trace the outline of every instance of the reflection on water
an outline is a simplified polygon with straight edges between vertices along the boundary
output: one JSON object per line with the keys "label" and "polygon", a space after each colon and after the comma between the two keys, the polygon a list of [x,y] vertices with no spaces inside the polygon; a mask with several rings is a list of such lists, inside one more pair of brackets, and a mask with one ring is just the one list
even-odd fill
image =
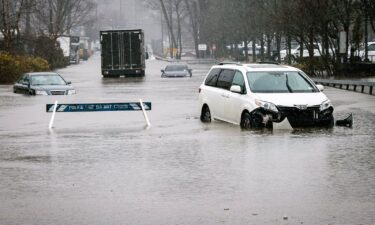
{"label": "reflection on water", "polygon": [[4,159],[4,161],[17,161],[32,162],[43,163],[47,163],[51,161],[51,157],[49,156],[45,156],[42,155],[38,156],[20,156],[13,158],[8,159]]}
{"label": "reflection on water", "polygon": [[143,77],[128,77],[123,76],[116,78],[104,78],[104,76],[101,80],[103,86],[117,84],[131,84],[129,85],[141,83],[145,81],[145,78]]}

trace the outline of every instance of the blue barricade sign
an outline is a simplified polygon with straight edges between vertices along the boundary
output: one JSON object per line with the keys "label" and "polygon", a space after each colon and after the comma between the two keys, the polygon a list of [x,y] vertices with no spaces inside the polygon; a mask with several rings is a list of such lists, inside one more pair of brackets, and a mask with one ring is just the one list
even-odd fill
{"label": "blue barricade sign", "polygon": [[[131,102],[129,103],[96,103],[74,104],[57,104],[56,111],[57,112],[86,112],[107,111],[131,111],[142,110],[141,108],[141,104],[138,102]],[[46,107],[46,112],[53,112],[54,106],[56,104],[47,104]],[[145,110],[151,110],[151,102],[144,102],[143,105]]]}

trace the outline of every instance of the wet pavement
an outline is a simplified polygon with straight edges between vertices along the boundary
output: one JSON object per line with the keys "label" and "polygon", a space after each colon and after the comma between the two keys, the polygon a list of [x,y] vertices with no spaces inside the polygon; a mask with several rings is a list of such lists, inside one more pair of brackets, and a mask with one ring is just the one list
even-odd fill
{"label": "wet pavement", "polygon": [[[354,128],[337,127],[330,129],[303,129],[291,131],[243,131],[237,126],[216,121],[210,124],[202,124],[199,120],[198,99],[198,88],[211,65],[193,65],[193,78],[160,78],[160,70],[167,63],[155,60],[147,61],[146,78],[101,79],[100,70],[100,58],[96,55],[88,61],[57,71],[76,86],[77,96],[28,96],[12,93],[12,85],[0,85],[0,224],[4,225],[131,224],[153,225],[220,224],[375,224],[375,96],[328,88],[324,91],[335,106],[335,118],[341,118],[352,112],[354,116]],[[148,113],[152,127],[147,129],[141,112],[117,112],[61,113],[56,114],[54,129],[50,132],[48,125],[51,114],[45,112],[45,104],[52,103],[57,100],[61,103],[81,103],[137,101],[141,99],[153,103],[152,110]]]}

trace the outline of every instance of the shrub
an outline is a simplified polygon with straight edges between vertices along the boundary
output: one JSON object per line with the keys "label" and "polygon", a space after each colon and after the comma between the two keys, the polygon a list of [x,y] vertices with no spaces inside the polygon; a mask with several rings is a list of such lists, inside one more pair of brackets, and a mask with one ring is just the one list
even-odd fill
{"label": "shrub", "polygon": [[16,61],[14,57],[8,53],[4,52],[0,52],[0,69],[1,67],[0,74],[0,83],[4,84],[11,83],[18,79],[19,75],[21,74],[18,61]]}
{"label": "shrub", "polygon": [[13,83],[24,73],[28,72],[32,72],[49,71],[49,65],[47,61],[39,57],[35,57],[23,55],[14,56],[6,52],[0,52],[0,84],[6,84]]}
{"label": "shrub", "polygon": [[49,62],[51,69],[61,68],[66,67],[69,63],[68,59],[64,58],[63,52],[58,46],[56,42],[48,37],[44,36],[41,36],[37,38],[35,45],[35,55],[45,59]]}
{"label": "shrub", "polygon": [[334,67],[335,65],[333,60],[329,58],[321,57],[314,57],[312,58],[307,57],[303,58],[298,58],[296,67],[307,73],[311,76],[316,76],[321,77],[327,75],[332,75],[333,70],[334,72]]}
{"label": "shrub", "polygon": [[45,71],[49,70],[49,66],[50,67],[47,61],[46,60],[39,57],[32,57],[28,56],[30,57],[26,57],[26,62],[31,68],[30,72],[31,71],[36,72]]}

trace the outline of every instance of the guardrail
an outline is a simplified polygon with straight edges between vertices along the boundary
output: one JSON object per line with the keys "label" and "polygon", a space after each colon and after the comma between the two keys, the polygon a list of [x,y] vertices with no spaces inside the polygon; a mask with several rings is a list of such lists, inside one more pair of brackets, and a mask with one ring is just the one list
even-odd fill
{"label": "guardrail", "polygon": [[348,80],[339,80],[321,79],[313,79],[314,82],[318,84],[321,84],[326,86],[333,87],[337,88],[344,89],[357,92],[357,87],[360,87],[359,91],[362,93],[366,93],[365,89],[366,89],[368,94],[373,95],[373,91],[375,84],[375,82],[358,81]]}

